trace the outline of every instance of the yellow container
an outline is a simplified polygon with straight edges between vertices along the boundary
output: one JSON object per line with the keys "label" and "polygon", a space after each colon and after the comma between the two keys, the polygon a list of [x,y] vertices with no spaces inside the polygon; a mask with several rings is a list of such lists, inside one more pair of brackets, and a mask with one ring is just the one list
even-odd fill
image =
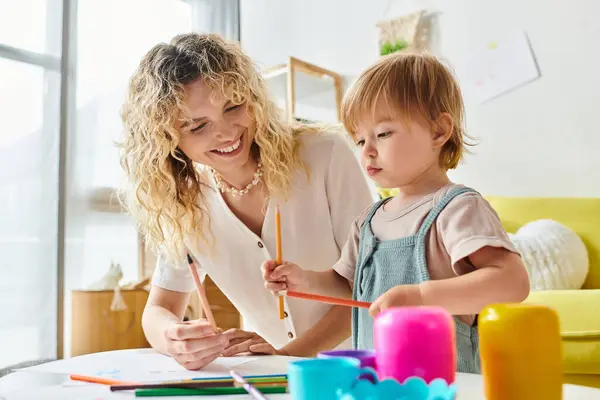
{"label": "yellow container", "polygon": [[562,399],[563,370],[562,365],[562,351],[558,317],[555,311],[545,306],[526,304],[499,304],[486,307],[480,314],[478,322],[481,364],[486,400],[530,400],[534,399],[555,400]]}

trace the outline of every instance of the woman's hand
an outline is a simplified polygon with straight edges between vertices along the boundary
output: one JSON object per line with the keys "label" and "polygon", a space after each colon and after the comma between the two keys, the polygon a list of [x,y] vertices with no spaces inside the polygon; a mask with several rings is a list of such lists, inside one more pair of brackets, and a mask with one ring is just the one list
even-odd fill
{"label": "woman's hand", "polygon": [[223,333],[223,336],[227,338],[229,342],[229,345],[222,354],[225,356],[232,356],[237,354],[250,352],[250,353],[270,355],[288,355],[282,350],[277,350],[263,338],[255,332],[249,332],[238,329],[231,329]]}
{"label": "woman's hand", "polygon": [[197,370],[212,362],[222,354],[228,346],[229,342],[226,336],[221,331],[215,332],[208,321],[202,319],[192,321],[172,323],[164,332],[167,343],[167,348],[168,354],[184,367],[189,370]]}
{"label": "woman's hand", "polygon": [[292,290],[305,290],[308,286],[308,280],[305,271],[297,265],[289,262],[284,262],[279,266],[275,260],[269,260],[264,262],[261,268],[265,282],[265,287],[269,290],[276,294],[281,291]]}

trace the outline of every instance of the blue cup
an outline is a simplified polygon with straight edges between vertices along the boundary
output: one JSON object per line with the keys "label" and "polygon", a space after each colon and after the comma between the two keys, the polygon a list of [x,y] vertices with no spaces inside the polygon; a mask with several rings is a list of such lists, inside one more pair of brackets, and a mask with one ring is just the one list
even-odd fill
{"label": "blue cup", "polygon": [[333,357],[331,358],[316,358],[290,362],[288,369],[288,379],[289,391],[293,400],[337,400],[340,393],[351,388],[356,382],[364,377],[378,382],[375,371],[371,368],[360,368],[360,360],[352,358]]}

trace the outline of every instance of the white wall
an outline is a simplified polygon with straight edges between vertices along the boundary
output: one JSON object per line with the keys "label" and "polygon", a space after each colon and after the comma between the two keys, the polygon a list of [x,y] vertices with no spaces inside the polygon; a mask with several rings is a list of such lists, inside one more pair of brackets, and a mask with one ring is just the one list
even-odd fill
{"label": "white wall", "polygon": [[259,63],[266,66],[284,62],[287,56],[294,56],[350,76],[355,76],[377,58],[377,21],[394,17],[422,8],[439,12],[437,36],[439,40],[433,50],[454,65],[461,62],[475,47],[488,41],[491,35],[526,30],[542,73],[541,78],[527,85],[481,105],[467,104],[467,129],[481,141],[452,176],[455,181],[471,185],[483,193],[522,196],[600,196],[600,135],[595,121],[600,113],[600,58],[598,51],[600,3],[596,0],[508,0],[502,1],[480,0],[397,1],[379,0],[242,0],[242,42],[247,52]]}

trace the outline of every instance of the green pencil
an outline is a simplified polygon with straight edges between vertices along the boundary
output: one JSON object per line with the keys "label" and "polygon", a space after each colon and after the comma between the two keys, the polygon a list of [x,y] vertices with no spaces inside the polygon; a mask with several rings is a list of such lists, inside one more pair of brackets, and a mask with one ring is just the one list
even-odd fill
{"label": "green pencil", "polygon": [[[202,388],[198,389],[178,388],[143,389],[138,389],[134,392],[136,397],[168,396],[191,396],[196,395],[201,396],[239,394],[247,394],[246,389],[239,387],[219,387],[215,388]],[[271,387],[256,387],[262,393],[268,394],[285,393],[287,392],[287,386],[273,386]]]}

